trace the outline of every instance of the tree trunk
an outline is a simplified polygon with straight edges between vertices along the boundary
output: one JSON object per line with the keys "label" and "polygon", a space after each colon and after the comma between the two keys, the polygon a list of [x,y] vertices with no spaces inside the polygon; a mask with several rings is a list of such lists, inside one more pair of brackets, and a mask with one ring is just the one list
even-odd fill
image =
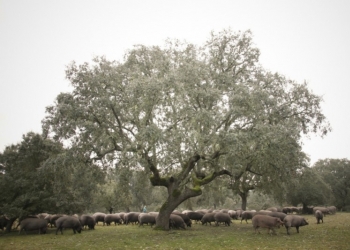
{"label": "tree trunk", "polygon": [[245,211],[247,206],[247,197],[246,193],[239,192],[241,193],[239,194],[242,200],[242,205],[241,207],[243,211]]}
{"label": "tree trunk", "polygon": [[169,221],[170,215],[176,207],[174,204],[169,204],[168,201],[163,204],[161,211],[160,211],[156,220],[156,228],[159,228],[165,230],[169,230]]}
{"label": "tree trunk", "polygon": [[[169,230],[169,219],[172,212],[183,202],[192,197],[198,196],[202,194],[201,186],[205,185],[209,183],[219,176],[223,175],[227,175],[232,176],[230,172],[224,169],[218,172],[215,171],[211,174],[201,179],[196,178],[193,174],[192,179],[193,188],[187,187],[183,182],[185,181],[197,162],[201,157],[197,154],[193,155],[195,156],[189,158],[188,162],[185,164],[183,169],[176,177],[172,176],[169,178],[161,178],[158,170],[151,160],[149,156],[144,154],[144,156],[148,163],[150,169],[153,174],[150,179],[153,186],[162,186],[166,187],[168,192],[168,196],[166,202],[162,206],[159,212],[156,222],[155,228],[157,228],[165,230]],[[211,159],[215,159],[220,153],[216,153]]]}
{"label": "tree trunk", "polygon": [[17,218],[10,218],[6,225],[6,232],[10,232],[12,228],[13,223],[14,223]]}
{"label": "tree trunk", "polygon": [[185,187],[183,191],[181,192],[178,188],[178,183],[174,182],[172,184],[167,187],[168,191],[168,197],[166,201],[162,206],[160,210],[156,221],[156,225],[155,228],[166,230],[169,230],[169,219],[172,212],[183,202],[188,199],[192,197],[195,197],[201,195],[202,193],[201,189],[196,190]]}
{"label": "tree trunk", "polygon": [[313,212],[312,208],[309,208],[307,204],[303,203],[301,204],[303,205],[302,212],[304,214],[312,214]]}

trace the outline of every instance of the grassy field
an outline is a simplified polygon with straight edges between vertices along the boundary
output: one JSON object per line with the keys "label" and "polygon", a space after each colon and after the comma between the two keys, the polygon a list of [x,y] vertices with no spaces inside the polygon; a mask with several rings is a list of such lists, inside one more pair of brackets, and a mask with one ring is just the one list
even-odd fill
{"label": "grassy field", "polygon": [[50,229],[46,235],[40,235],[33,232],[26,235],[22,232],[20,236],[18,232],[4,233],[0,232],[0,250],[39,249],[153,249],[181,249],[185,250],[190,249],[282,249],[342,249],[340,250],[350,249],[350,213],[338,213],[335,215],[324,217],[324,223],[317,225],[314,216],[308,215],[303,216],[308,220],[309,225],[300,228],[300,232],[298,235],[295,228],[291,228],[291,235],[287,235],[284,226],[277,230],[277,235],[268,235],[266,229],[261,229],[261,234],[255,234],[251,222],[240,224],[240,221],[234,221],[230,227],[224,226],[203,226],[195,223],[192,227],[185,230],[178,230],[162,231],[154,230],[149,226],[126,225],[112,226],[96,226],[96,230],[85,230],[80,234],[73,235],[73,230],[65,230],[63,234],[55,235],[55,229]]}

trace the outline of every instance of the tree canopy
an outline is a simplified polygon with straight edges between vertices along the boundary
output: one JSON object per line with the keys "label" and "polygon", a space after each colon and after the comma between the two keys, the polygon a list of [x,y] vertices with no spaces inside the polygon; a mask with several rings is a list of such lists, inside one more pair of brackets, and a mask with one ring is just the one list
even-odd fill
{"label": "tree canopy", "polygon": [[59,213],[69,213],[71,214],[81,212],[89,208],[94,189],[99,180],[103,180],[103,175],[98,167],[84,164],[70,151],[64,149],[61,143],[55,142],[50,139],[44,138],[39,134],[30,132],[23,136],[23,140],[19,144],[8,146],[0,156],[0,164],[2,167],[2,172],[0,175],[0,214],[9,217],[11,222],[6,230],[10,230],[13,221],[18,218],[23,218],[27,216],[44,212]]}
{"label": "tree canopy", "polygon": [[2,173],[0,177],[0,214],[6,214],[10,219],[11,223],[8,225],[7,230],[10,230],[13,221],[17,218],[41,212],[46,209],[48,204],[46,202],[52,194],[45,189],[46,181],[40,174],[38,170],[42,162],[46,160],[52,155],[60,153],[63,149],[61,143],[56,143],[50,140],[44,140],[40,135],[30,132],[23,136],[22,142],[17,144],[6,147],[3,153],[0,154],[0,163],[2,167]]}
{"label": "tree canopy", "polygon": [[335,201],[333,205],[337,206],[338,209],[343,209],[350,206],[350,161],[347,159],[323,159],[325,160],[320,160],[315,163],[313,167],[315,170],[331,188]]}
{"label": "tree canopy", "polygon": [[39,135],[31,132],[24,136],[23,137],[23,141],[19,144],[6,147],[3,153],[0,154],[0,162],[4,169],[0,184],[0,214],[6,214],[10,217],[18,217],[36,213],[41,211],[45,205],[43,201],[51,195],[45,188],[46,180],[42,178],[38,170],[42,163],[52,155],[60,153],[63,149],[61,144],[58,144],[49,140],[45,140]]}
{"label": "tree canopy", "polygon": [[303,210],[306,214],[309,211],[308,206],[326,205],[331,205],[333,198],[330,187],[318,173],[312,168],[306,168],[301,172],[297,173],[295,177],[292,182],[288,183],[287,187],[286,198],[287,202],[295,206],[299,204],[303,204]]}
{"label": "tree canopy", "polygon": [[166,187],[168,191],[168,198],[161,208],[157,226],[167,229],[169,214],[183,201],[202,194],[201,187],[224,175],[232,176],[231,172],[237,176],[242,172],[274,174],[263,175],[265,183],[272,182],[272,178],[294,171],[300,161],[300,134],[317,133],[326,134],[329,130],[329,126],[321,110],[320,104],[322,99],[310,91],[306,83],[299,84],[279,74],[266,71],[258,63],[260,52],[253,44],[251,31],[235,32],[225,30],[218,33],[213,32],[202,47],[174,40],[168,40],[164,47],[138,45],[126,52],[122,62],[110,61],[103,57],[95,58],[92,64],[86,63],[78,65],[74,62],[67,67],[66,74],[73,87],[72,93],[62,93],[58,96],[54,105],[47,107],[47,115],[43,122],[44,134],[66,143],[84,156],[87,161],[94,161],[105,167],[118,165],[133,168],[143,169],[149,175],[152,185]]}

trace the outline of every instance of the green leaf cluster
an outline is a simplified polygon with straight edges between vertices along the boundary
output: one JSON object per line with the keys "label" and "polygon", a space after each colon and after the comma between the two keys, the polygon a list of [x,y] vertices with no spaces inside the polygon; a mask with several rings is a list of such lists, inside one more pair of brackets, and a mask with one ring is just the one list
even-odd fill
{"label": "green leaf cluster", "polygon": [[97,183],[103,180],[103,174],[99,168],[90,164],[84,163],[81,158],[73,152],[63,148],[62,144],[43,137],[33,132],[30,132],[23,136],[22,142],[8,147],[0,155],[0,162],[2,167],[2,171],[0,175],[0,214],[5,214],[11,218],[21,218],[32,214],[36,214],[45,212],[52,213],[64,213],[71,214],[85,211],[90,208],[92,200],[92,196]]}
{"label": "green leaf cluster", "polygon": [[350,209],[350,161],[347,159],[323,159],[325,160],[320,160],[315,163],[313,167],[315,170],[323,179],[330,187],[334,198],[334,203],[329,205],[335,205],[339,210],[346,209]]}

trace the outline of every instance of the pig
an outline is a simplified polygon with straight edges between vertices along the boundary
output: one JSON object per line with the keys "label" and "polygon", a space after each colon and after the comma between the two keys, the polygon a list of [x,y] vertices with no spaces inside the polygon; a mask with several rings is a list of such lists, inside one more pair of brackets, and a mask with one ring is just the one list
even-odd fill
{"label": "pig", "polygon": [[194,212],[191,210],[185,209],[187,210],[182,211],[182,213],[187,214],[189,212]]}
{"label": "pig", "polygon": [[159,214],[159,212],[149,212],[148,214],[153,215],[156,219]]}
{"label": "pig", "polygon": [[282,212],[278,212],[262,211],[257,211],[255,215],[261,214],[263,215],[267,215],[272,217],[276,217],[280,219],[282,222],[283,220],[283,219],[288,215]]}
{"label": "pig", "polygon": [[191,220],[187,214],[179,213],[181,212],[174,212],[176,211],[172,212],[172,214],[175,214],[181,217],[182,217],[182,218],[184,221],[187,227],[191,227],[192,223]]}
{"label": "pig", "polygon": [[169,220],[169,228],[180,229],[180,228],[185,229],[186,229],[186,225],[184,221],[180,216],[175,214],[171,214]]}
{"label": "pig", "polygon": [[322,211],[318,210],[315,211],[315,216],[317,221],[317,225],[318,223],[319,225],[321,220],[323,224],[323,215]]}
{"label": "pig", "polygon": [[276,212],[281,212],[282,210],[276,207],[270,207],[266,209],[267,211]]}
{"label": "pig", "polygon": [[203,215],[207,213],[211,213],[214,211],[211,209],[198,209],[200,210],[196,210],[194,211],[202,214],[203,214]]}
{"label": "pig", "polygon": [[57,236],[58,231],[61,231],[61,234],[63,234],[63,228],[69,228],[73,229],[74,234],[76,234],[76,232],[81,233],[82,227],[80,223],[79,219],[74,216],[65,216],[58,218],[56,221],[56,228],[57,226],[56,233]]}
{"label": "pig", "polygon": [[83,228],[86,226],[88,226],[89,229],[95,229],[95,223],[96,225],[95,219],[91,216],[87,215],[83,215],[79,217],[79,220]]}
{"label": "pig", "polygon": [[252,217],[252,223],[255,230],[255,233],[260,232],[258,229],[259,227],[268,229],[268,232],[269,234],[272,229],[273,234],[277,234],[276,233],[274,229],[276,227],[280,228],[279,227],[284,224],[283,223],[279,218],[266,215],[259,214]]}
{"label": "pig", "polygon": [[57,219],[65,215],[61,214],[48,214],[44,219],[50,224],[51,228],[56,225],[55,223]]}
{"label": "pig", "polygon": [[219,212],[214,214],[214,218],[216,226],[219,226],[219,223],[223,223],[228,226],[230,226],[231,222],[231,218],[229,214],[227,213]]}
{"label": "pig", "polygon": [[327,207],[331,215],[332,213],[333,215],[336,214],[337,208],[334,206],[329,206],[331,207]]}
{"label": "pig", "polygon": [[121,212],[117,213],[114,214],[118,215],[120,215],[118,216],[122,219],[122,223],[123,225],[125,218],[125,214],[127,213]]}
{"label": "pig", "polygon": [[97,222],[101,222],[99,221],[103,222],[103,226],[105,225],[105,221],[104,220],[106,215],[105,213],[97,212],[92,215],[92,216],[95,220],[96,225],[99,223]]}
{"label": "pig", "polygon": [[331,214],[331,213],[329,209],[330,208],[322,207],[313,207],[313,213],[314,215],[317,210],[318,210],[322,212],[325,217],[326,215],[327,214]]}
{"label": "pig", "polygon": [[248,219],[252,219],[256,212],[252,211],[243,211],[241,215],[241,223],[242,225],[242,221],[244,220],[247,222],[245,223],[249,223],[247,221]]}
{"label": "pig", "polygon": [[33,218],[25,218],[27,219],[23,219],[20,223],[20,229],[19,234],[24,230],[27,235],[27,231],[38,230],[39,234],[43,233],[44,234],[46,233],[47,229],[47,222],[45,219]]}
{"label": "pig", "polygon": [[152,228],[152,226],[156,223],[156,216],[148,213],[140,213],[138,216],[138,220],[139,226],[142,226],[144,224],[150,224]]}
{"label": "pig", "polygon": [[243,210],[241,209],[237,209],[235,210],[237,214],[237,217],[240,218],[243,212]]}
{"label": "pig", "polygon": [[228,213],[232,219],[238,220],[238,213],[234,210],[229,210]]}
{"label": "pig", "polygon": [[287,215],[284,219],[283,221],[287,231],[288,236],[290,233],[290,228],[292,227],[296,227],[297,233],[299,233],[299,227],[302,226],[308,225],[308,222],[302,216],[294,215]]}
{"label": "pig", "polygon": [[257,212],[256,211],[255,215],[268,215],[273,212],[266,210],[261,210]]}
{"label": "pig", "polygon": [[196,222],[201,221],[202,218],[204,214],[199,212],[191,211],[190,211],[186,213],[190,219],[196,221]]}
{"label": "pig", "polygon": [[286,214],[290,213],[293,214],[294,212],[297,213],[299,212],[299,209],[297,207],[291,206],[293,207],[283,207],[282,212]]}
{"label": "pig", "polygon": [[208,222],[211,226],[211,222],[215,222],[215,221],[214,217],[215,213],[208,213],[204,214],[201,220],[203,226],[205,224],[206,226]]}
{"label": "pig", "polygon": [[268,214],[268,216],[276,217],[280,219],[281,221],[285,220],[283,219],[288,215],[282,212],[270,212],[272,213]]}
{"label": "pig", "polygon": [[115,225],[118,224],[118,225],[122,224],[123,221],[118,214],[106,214],[104,220],[104,221],[107,225],[107,226],[111,225],[111,224],[113,221]]}
{"label": "pig", "polygon": [[130,212],[126,214],[125,213],[124,220],[124,224],[128,225],[130,223],[136,223],[134,224],[138,223],[138,217],[140,213],[141,212]]}

